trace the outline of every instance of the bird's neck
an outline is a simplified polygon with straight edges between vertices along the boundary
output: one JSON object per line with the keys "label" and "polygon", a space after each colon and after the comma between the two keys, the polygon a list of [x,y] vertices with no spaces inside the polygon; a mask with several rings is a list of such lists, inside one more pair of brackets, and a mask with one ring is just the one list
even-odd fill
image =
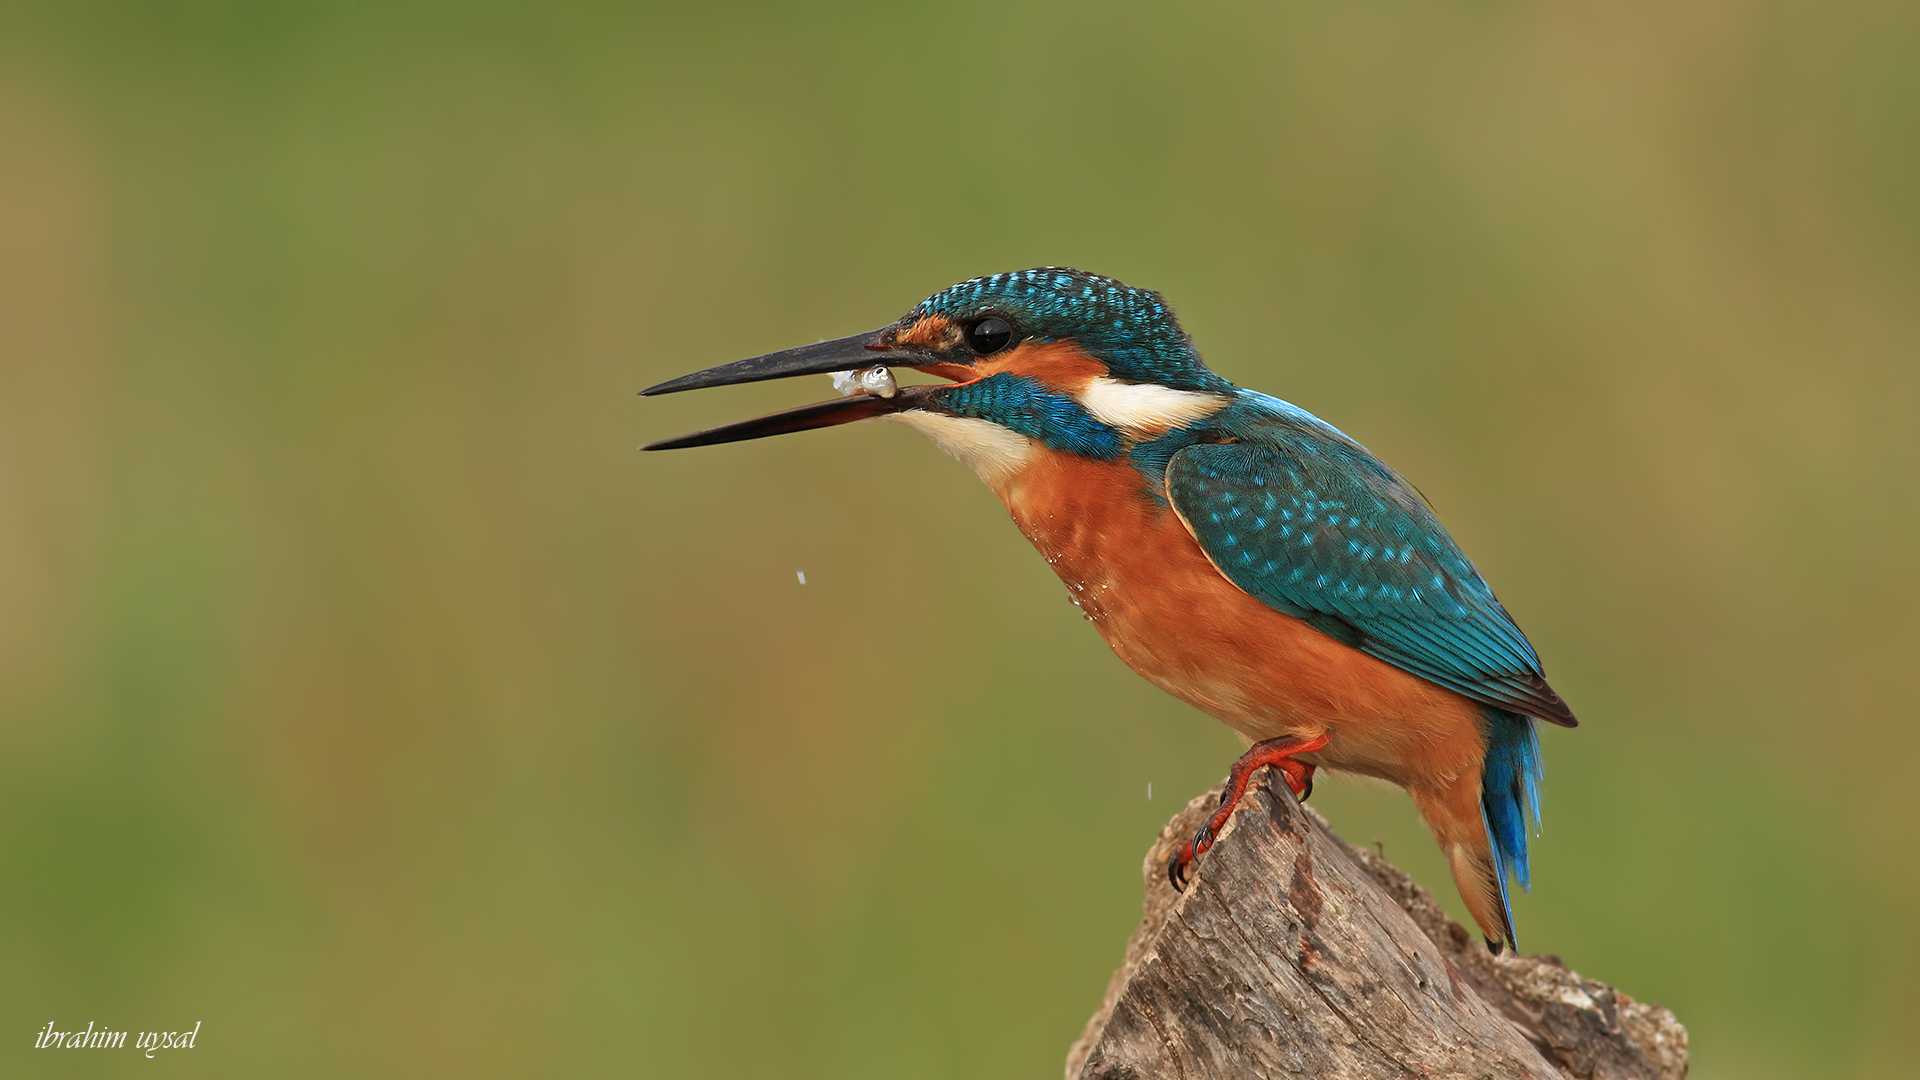
{"label": "bird's neck", "polygon": [[1105,365],[1064,343],[1023,351],[1015,363],[995,371],[984,366],[968,373],[976,377],[941,390],[925,408],[894,414],[893,418],[914,427],[968,466],[1005,498],[1005,487],[1030,468],[1056,454],[1098,463],[1123,463],[1135,449],[1201,424],[1234,401],[1231,391],[1184,390],[1152,383],[1134,383],[1111,377]]}
{"label": "bird's neck", "polygon": [[908,410],[885,417],[906,424],[925,435],[941,449],[972,469],[979,477],[1004,498],[1004,487],[1028,468],[1037,454],[1047,448],[1039,440],[983,419],[922,410]]}

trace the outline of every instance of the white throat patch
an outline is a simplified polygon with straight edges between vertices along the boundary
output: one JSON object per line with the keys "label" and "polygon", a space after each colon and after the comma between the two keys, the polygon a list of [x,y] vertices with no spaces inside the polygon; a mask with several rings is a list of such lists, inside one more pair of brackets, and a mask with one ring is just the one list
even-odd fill
{"label": "white throat patch", "polygon": [[1022,470],[1038,445],[1029,437],[985,420],[912,409],[887,415],[882,418],[905,423],[926,435],[940,448],[975,471],[990,486],[996,488]]}
{"label": "white throat patch", "polygon": [[1154,438],[1208,416],[1227,405],[1231,399],[1223,395],[1171,388],[1154,384],[1123,382],[1102,376],[1093,379],[1077,396],[1078,401],[1092,416],[1137,438]]}

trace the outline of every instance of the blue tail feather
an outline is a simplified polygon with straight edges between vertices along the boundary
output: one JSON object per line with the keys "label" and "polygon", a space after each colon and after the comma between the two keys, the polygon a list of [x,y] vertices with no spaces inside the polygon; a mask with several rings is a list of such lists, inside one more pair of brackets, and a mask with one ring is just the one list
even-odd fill
{"label": "blue tail feather", "polygon": [[1524,891],[1530,891],[1527,833],[1529,823],[1537,834],[1540,824],[1541,754],[1532,718],[1504,710],[1488,709],[1484,719],[1487,747],[1482,779],[1482,808],[1493,857],[1493,867],[1511,939],[1511,916],[1507,898],[1507,879],[1509,872]]}

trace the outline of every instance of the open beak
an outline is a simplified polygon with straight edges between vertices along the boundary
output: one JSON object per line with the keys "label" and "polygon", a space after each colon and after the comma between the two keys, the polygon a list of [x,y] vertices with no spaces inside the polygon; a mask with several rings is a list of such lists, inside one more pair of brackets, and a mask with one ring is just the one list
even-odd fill
{"label": "open beak", "polygon": [[[879,366],[917,366],[938,363],[936,356],[894,348],[880,343],[884,330],[876,331],[781,351],[714,367],[652,386],[641,392],[645,396],[811,374],[822,374]],[[641,450],[663,450],[718,444],[831,426],[914,408],[934,387],[900,387],[887,397],[866,392],[644,445]]]}

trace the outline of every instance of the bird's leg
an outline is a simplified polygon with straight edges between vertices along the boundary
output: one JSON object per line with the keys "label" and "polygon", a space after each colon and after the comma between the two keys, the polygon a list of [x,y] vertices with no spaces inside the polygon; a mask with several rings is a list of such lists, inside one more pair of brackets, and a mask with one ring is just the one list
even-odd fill
{"label": "bird's leg", "polygon": [[1323,734],[1314,737],[1282,736],[1257,743],[1238,759],[1232,767],[1218,807],[1197,832],[1192,840],[1182,843],[1168,859],[1168,881],[1177,892],[1183,889],[1187,871],[1194,861],[1210,847],[1245,793],[1254,771],[1264,766],[1274,766],[1282,772],[1290,789],[1303,801],[1311,793],[1314,765],[1295,760],[1295,755],[1316,751],[1327,745],[1328,737]]}

